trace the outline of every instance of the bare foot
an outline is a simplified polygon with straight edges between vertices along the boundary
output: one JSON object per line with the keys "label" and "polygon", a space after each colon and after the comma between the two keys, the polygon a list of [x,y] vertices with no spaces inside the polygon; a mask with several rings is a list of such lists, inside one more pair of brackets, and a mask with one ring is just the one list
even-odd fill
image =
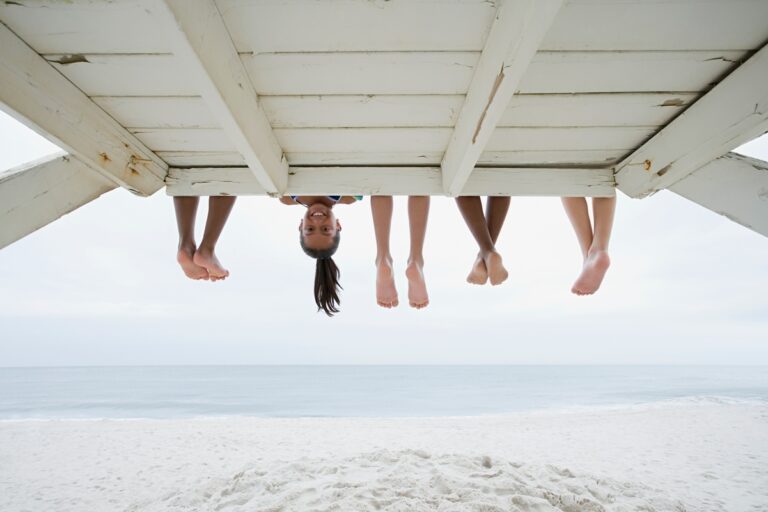
{"label": "bare foot", "polygon": [[503,265],[501,256],[497,252],[493,251],[484,257],[484,261],[488,272],[488,275],[491,285],[495,286],[504,282],[508,277],[508,273]]}
{"label": "bare foot", "polygon": [[488,280],[488,271],[485,263],[481,255],[479,255],[473,265],[472,269],[468,275],[466,279],[468,283],[478,285],[485,285]]}
{"label": "bare foot", "polygon": [[213,251],[208,249],[198,248],[193,257],[193,262],[197,265],[206,269],[212,282],[225,279],[229,276],[229,271],[224,268],[221,264]]}
{"label": "bare foot", "polygon": [[601,250],[590,251],[584,263],[582,272],[575,282],[571,290],[574,294],[581,295],[589,295],[593,294],[598,290],[605,275],[610,265],[610,260],[608,252]]}
{"label": "bare foot", "polygon": [[409,285],[408,293],[410,306],[417,309],[421,309],[427,307],[429,303],[428,294],[423,272],[423,264],[416,261],[409,261],[405,272]]}
{"label": "bare foot", "polygon": [[180,247],[177,253],[177,261],[180,265],[186,276],[194,280],[208,280],[209,276],[208,271],[204,268],[194,263],[193,259],[196,248],[193,246],[183,246],[185,247]]}
{"label": "bare foot", "polygon": [[376,295],[378,305],[385,308],[390,308],[395,307],[399,304],[398,297],[393,274],[391,259],[384,259],[377,262]]}

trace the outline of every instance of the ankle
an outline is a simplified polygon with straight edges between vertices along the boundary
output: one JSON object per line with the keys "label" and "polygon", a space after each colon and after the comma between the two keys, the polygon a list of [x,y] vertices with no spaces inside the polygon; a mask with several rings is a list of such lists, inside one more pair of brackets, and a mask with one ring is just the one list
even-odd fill
{"label": "ankle", "polygon": [[384,264],[388,266],[392,266],[393,262],[393,260],[390,254],[386,254],[384,255],[377,255],[375,261],[376,266],[380,266]]}
{"label": "ankle", "polygon": [[210,244],[205,242],[201,242],[197,249],[197,252],[207,255],[210,255],[214,253],[214,251],[215,245]]}
{"label": "ankle", "polygon": [[495,248],[492,248],[488,249],[481,249],[478,253],[478,257],[485,260],[486,259],[492,254],[497,253],[496,249]]}
{"label": "ankle", "polygon": [[423,267],[424,265],[424,260],[423,255],[410,255],[407,261],[407,265],[415,265],[419,267]]}
{"label": "ankle", "polygon": [[196,244],[194,240],[189,240],[183,239],[185,240],[180,240],[178,246],[178,250],[192,254],[197,250]]}

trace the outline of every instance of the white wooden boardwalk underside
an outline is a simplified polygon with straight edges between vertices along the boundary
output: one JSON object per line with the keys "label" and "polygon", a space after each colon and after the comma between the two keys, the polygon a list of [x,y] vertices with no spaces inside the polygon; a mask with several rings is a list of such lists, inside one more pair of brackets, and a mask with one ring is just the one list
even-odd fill
{"label": "white wooden boardwalk underside", "polygon": [[[751,172],[730,171],[747,165],[735,157],[712,162],[744,142],[768,131],[768,2],[761,0],[192,0],[19,0],[0,4],[0,107],[66,149],[69,159],[48,163],[35,175],[27,167],[14,171],[14,200],[0,204],[0,247],[102,193],[106,186],[120,186],[145,196],[165,186],[169,195],[254,194],[470,194],[611,196],[617,188],[637,198],[667,187],[767,235],[768,199],[764,165],[750,162]],[[26,196],[33,202],[51,185],[66,196],[66,208],[54,208],[27,227],[6,228]],[[66,181],[39,178],[68,172]],[[93,171],[96,181],[79,177]],[[740,203],[737,215],[727,203]],[[8,182],[0,180],[0,198]]]}

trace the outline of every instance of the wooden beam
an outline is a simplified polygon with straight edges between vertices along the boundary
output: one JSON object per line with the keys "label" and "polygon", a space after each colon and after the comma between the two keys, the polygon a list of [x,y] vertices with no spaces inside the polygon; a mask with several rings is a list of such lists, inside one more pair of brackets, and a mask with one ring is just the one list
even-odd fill
{"label": "wooden beam", "polygon": [[149,195],[162,188],[167,166],[135,137],[121,126],[4,25],[0,23],[0,108],[121,186],[141,195]]}
{"label": "wooden beam", "polygon": [[219,123],[263,188],[270,194],[282,193],[288,182],[288,165],[269,123],[216,5],[212,0],[164,0],[173,21],[171,31],[176,56],[182,59],[195,78],[201,95]]}
{"label": "wooden beam", "polygon": [[670,190],[696,203],[754,231],[768,237],[768,162],[751,158],[733,153],[730,153],[705,165],[671,186]]}
{"label": "wooden beam", "polygon": [[508,105],[539,46],[562,4],[562,0],[507,0],[499,7],[474,74],[463,106],[442,162],[443,184],[446,193],[453,196],[460,195],[481,154]]}
{"label": "wooden beam", "polygon": [[0,173],[0,249],[65,215],[116,187],[112,181],[100,175],[72,156],[59,154]]}
{"label": "wooden beam", "polygon": [[644,197],[670,186],[709,162],[768,130],[768,44],[729,75],[710,91],[616,167],[618,188],[631,197]]}
{"label": "wooden beam", "polygon": [[[286,194],[305,195],[352,194],[375,195],[444,195],[440,167],[299,167],[291,168]],[[478,168],[473,172],[463,191],[468,195],[559,196],[611,197],[615,194],[612,170],[608,168],[580,169],[536,168]],[[172,196],[241,195],[265,195],[265,191],[245,166],[220,168],[171,168],[167,182],[167,193]]]}

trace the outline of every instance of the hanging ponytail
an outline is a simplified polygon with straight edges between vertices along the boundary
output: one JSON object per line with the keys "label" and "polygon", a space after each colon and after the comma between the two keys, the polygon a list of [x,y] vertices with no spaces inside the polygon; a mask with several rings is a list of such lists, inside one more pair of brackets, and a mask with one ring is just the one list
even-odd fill
{"label": "hanging ponytail", "polygon": [[340,233],[337,232],[333,240],[332,246],[327,249],[321,250],[311,249],[305,245],[303,237],[300,234],[300,243],[302,248],[307,255],[316,259],[316,268],[314,286],[314,298],[320,312],[321,308],[328,316],[332,316],[340,311],[338,307],[340,303],[339,290],[343,288],[339,285],[340,271],[332,258],[338,248],[340,240]]}

